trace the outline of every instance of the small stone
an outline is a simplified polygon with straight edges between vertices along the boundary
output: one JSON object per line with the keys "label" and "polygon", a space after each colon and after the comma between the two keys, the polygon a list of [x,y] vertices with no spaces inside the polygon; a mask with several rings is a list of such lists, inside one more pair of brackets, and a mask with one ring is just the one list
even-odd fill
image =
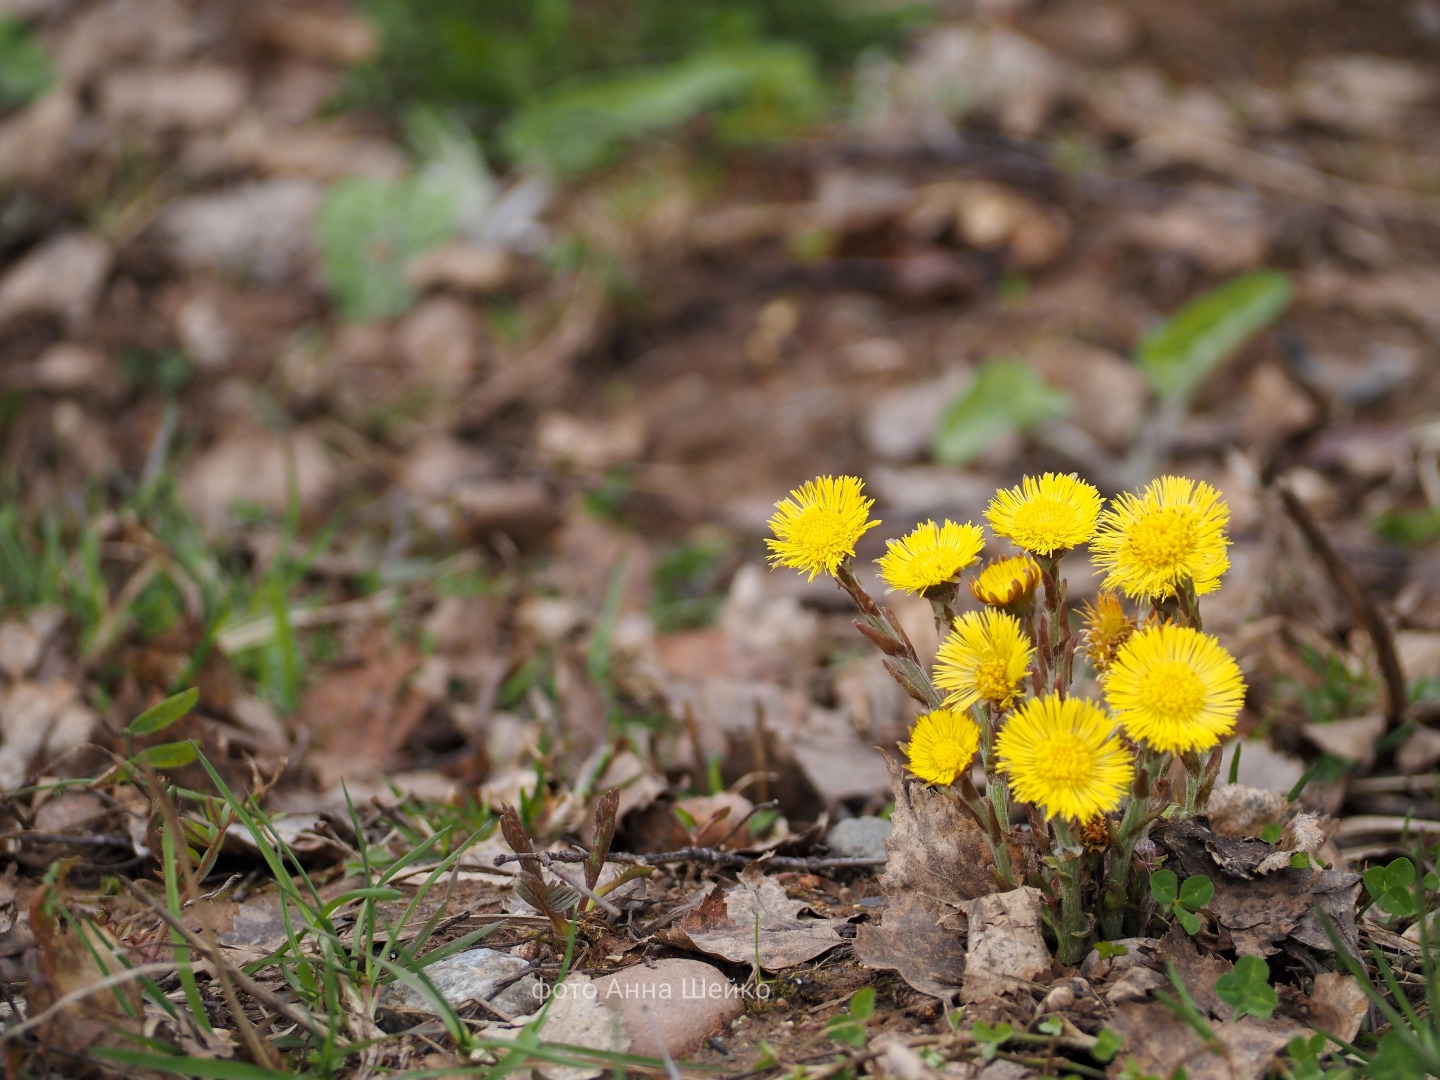
{"label": "small stone", "polygon": [[92,347],[73,342],[63,341],[49,346],[36,360],[32,370],[33,383],[38,389],[55,392],[70,392],[96,388],[105,374],[106,361],[104,355]]}
{"label": "small stone", "polygon": [[191,271],[211,271],[277,285],[290,276],[300,258],[310,250],[311,221],[320,197],[319,185],[303,180],[288,178],[239,185],[219,193],[176,200],[160,219],[159,228],[177,262]]}
{"label": "small stone", "polygon": [[113,259],[112,247],[101,238],[81,232],[64,232],[42,243],[14,264],[0,281],[0,326],[25,316],[48,316],[58,318],[71,330],[82,330],[89,321]]}
{"label": "small stone", "polygon": [[893,822],[875,816],[843,819],[829,830],[826,840],[835,856],[849,858],[886,859],[885,841],[893,831]]}
{"label": "small stone", "polygon": [[928,449],[934,427],[952,400],[971,381],[972,373],[968,368],[957,368],[936,379],[904,387],[884,395],[871,405],[863,419],[863,433],[869,448],[876,457],[888,462],[905,463],[922,457]]}
{"label": "small stone", "polygon": [[673,1057],[679,1057],[698,1048],[707,1036],[727,1026],[745,1011],[745,1001],[740,988],[729,982],[715,967],[699,961],[686,959],[664,959],[651,966],[637,965],[594,981],[600,1002],[619,1009],[632,1053],[653,1057],[662,1056],[662,1047]]}
{"label": "small stone", "polygon": [[[423,972],[452,1006],[483,999],[502,1012],[514,1016],[535,1012],[541,1002],[539,981],[532,975],[526,974],[491,998],[498,984],[527,967],[527,961],[492,949],[480,948],[464,951],[426,966]],[[385,1000],[390,1004],[422,1012],[435,1013],[437,1009],[430,1000],[405,984],[395,981],[386,991]]]}
{"label": "small stone", "polygon": [[237,71],[217,65],[206,64],[177,69],[147,68],[117,72],[106,77],[99,90],[100,110],[111,120],[134,123],[156,130],[180,129],[196,131],[219,127],[238,113],[244,106],[248,90],[244,77]]}

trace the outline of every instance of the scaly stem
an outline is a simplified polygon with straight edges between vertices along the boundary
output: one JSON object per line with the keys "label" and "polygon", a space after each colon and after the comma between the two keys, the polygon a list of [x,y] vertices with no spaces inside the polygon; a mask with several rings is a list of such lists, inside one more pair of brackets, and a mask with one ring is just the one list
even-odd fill
{"label": "scaly stem", "polygon": [[1082,907],[1080,874],[1083,849],[1072,834],[1068,824],[1060,817],[1050,821],[1056,840],[1054,866],[1060,901],[1060,915],[1055,928],[1057,937],[1057,957],[1063,965],[1077,965],[1085,955],[1091,930],[1090,919]]}
{"label": "scaly stem", "polygon": [[1136,765],[1129,802],[1120,823],[1112,826],[1105,885],[1101,897],[1100,924],[1102,937],[1108,941],[1123,936],[1125,914],[1131,905],[1132,867],[1134,847],[1157,815],[1150,810],[1149,803],[1155,781],[1169,761],[1169,755],[1159,755],[1143,747]]}
{"label": "scaly stem", "polygon": [[967,773],[955,781],[960,801],[976,820],[985,835],[995,861],[995,874],[1001,884],[1010,889],[1016,886],[1006,841],[1006,831],[1002,827],[991,800],[979,793]]}
{"label": "scaly stem", "polygon": [[902,626],[889,608],[881,608],[860,585],[848,559],[835,572],[836,583],[852,597],[862,616],[853,622],[857,630],[883,652],[885,668],[906,692],[930,710],[941,708],[946,697],[933,683]]}
{"label": "scaly stem", "polygon": [[1075,644],[1069,626],[1066,583],[1059,575],[1059,564],[1065,552],[1061,550],[1050,556],[1037,558],[1042,572],[1045,614],[1039,646],[1043,658],[1047,680],[1054,679],[1050,688],[1063,697],[1070,688],[1073,677],[1073,657]]}

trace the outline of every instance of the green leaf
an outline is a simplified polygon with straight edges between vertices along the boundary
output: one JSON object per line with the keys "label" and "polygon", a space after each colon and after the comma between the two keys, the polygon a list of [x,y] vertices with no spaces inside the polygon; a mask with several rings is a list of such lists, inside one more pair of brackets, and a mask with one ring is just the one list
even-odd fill
{"label": "green leaf", "polygon": [[995,441],[1017,431],[1026,431],[1047,421],[1064,417],[1071,402],[1067,394],[1051,387],[1028,366],[1015,360],[995,359],[981,367],[971,384],[950,403],[937,425],[932,438],[932,454],[939,463],[951,465],[965,465]]}
{"label": "green leaf", "polygon": [[1368,1064],[1365,1074],[1372,1080],[1424,1080],[1427,1073],[1424,1063],[1411,1045],[1395,1031],[1391,1031],[1381,1038],[1377,1051]]}
{"label": "green leaf", "polygon": [[1096,944],[1097,952],[1102,960],[1109,960],[1114,958],[1129,955],[1128,946],[1115,942],[1101,941]]}
{"label": "green leaf", "polygon": [[1235,1020],[1246,1014],[1252,1015],[1261,1020],[1268,1019],[1278,1004],[1277,994],[1269,984],[1269,968],[1263,959],[1252,955],[1238,957],[1234,970],[1221,976],[1216,982],[1216,992],[1221,999],[1233,1007]]}
{"label": "green leaf", "polygon": [[0,106],[18,106],[28,103],[43,93],[53,80],[54,72],[47,55],[39,40],[33,32],[14,18],[0,15]]}
{"label": "green leaf", "polygon": [[160,744],[146,749],[132,757],[131,761],[138,765],[144,763],[155,769],[170,769],[179,768],[196,760],[198,756],[198,745],[193,739]]}
{"label": "green leaf", "polygon": [[1409,890],[1397,889],[1386,890],[1377,901],[1376,905],[1383,911],[1390,915],[1403,918],[1412,916],[1418,913],[1413,894]]}
{"label": "green leaf", "polygon": [[976,1021],[972,1027],[971,1033],[981,1048],[982,1057],[986,1060],[993,1060],[997,1051],[1014,1033],[1014,1028],[1011,1024],[1003,1022],[993,1026],[981,1021]]}
{"label": "green leaf", "polygon": [[1160,908],[1168,908],[1172,906],[1178,897],[1178,881],[1175,872],[1163,868],[1152,873],[1150,877],[1150,891]]}
{"label": "green leaf", "polygon": [[1112,1060],[1125,1043],[1122,1035],[1113,1029],[1106,1027],[1097,1033],[1095,1042],[1090,1051],[1091,1056],[1101,1063],[1107,1063]]}
{"label": "green leaf", "polygon": [[1214,885],[1205,874],[1189,876],[1184,882],[1179,892],[1179,902],[1189,909],[1195,909],[1203,907],[1210,902],[1214,895]]}
{"label": "green leaf", "polygon": [[1387,882],[1386,871],[1385,867],[1373,866],[1364,871],[1362,878],[1368,894],[1374,900],[1378,901],[1387,890]]}
{"label": "green leaf", "polygon": [[1173,909],[1177,920],[1189,935],[1193,936],[1199,932],[1202,924],[1200,918],[1177,903]]}
{"label": "green leaf", "polygon": [[1256,333],[1277,319],[1288,308],[1294,288],[1286,275],[1268,271],[1248,274],[1234,279],[1190,303],[1138,344],[1137,359],[1159,394],[1167,398],[1183,400],[1189,397],[1224,360]]}
{"label": "green leaf", "polygon": [[387,182],[360,175],[341,180],[330,187],[316,216],[315,226],[325,282],[343,317],[354,322],[392,317],[405,312],[415,299],[415,292],[404,276],[410,260],[448,239],[454,228],[455,203],[448,176],[442,184],[424,173],[401,181]]}
{"label": "green leaf", "polygon": [[127,726],[126,733],[135,736],[147,735],[160,731],[176,722],[189,712],[199,701],[199,690],[195,686],[168,698],[142,713]]}
{"label": "green leaf", "polygon": [[1265,842],[1271,844],[1277,843],[1283,835],[1284,831],[1284,825],[1280,822],[1270,822],[1261,827],[1260,833],[1260,838]]}
{"label": "green leaf", "polygon": [[1387,890],[1408,889],[1413,885],[1416,878],[1416,870],[1414,865],[1408,858],[1400,857],[1388,864],[1385,869],[1385,878]]}
{"label": "green leaf", "polygon": [[1057,1036],[1063,1033],[1064,1023],[1060,1017],[1051,1015],[1037,1025],[1037,1030],[1047,1035]]}
{"label": "green leaf", "polygon": [[[675,63],[642,67],[631,66],[619,72],[572,81],[530,97],[514,114],[502,131],[502,141],[512,157],[557,173],[575,175],[604,164],[625,143],[670,129],[716,107],[751,102],[768,105],[773,117],[789,116],[791,122],[780,121],[781,130],[803,120],[815,111],[822,95],[812,59],[805,50],[783,44],[757,43],[703,50]],[[757,126],[751,117],[748,126],[758,135]]]}
{"label": "green leaf", "polygon": [[874,988],[866,986],[856,991],[849,1004],[849,1010],[852,1016],[861,1021],[866,1021],[874,1015],[876,995]]}

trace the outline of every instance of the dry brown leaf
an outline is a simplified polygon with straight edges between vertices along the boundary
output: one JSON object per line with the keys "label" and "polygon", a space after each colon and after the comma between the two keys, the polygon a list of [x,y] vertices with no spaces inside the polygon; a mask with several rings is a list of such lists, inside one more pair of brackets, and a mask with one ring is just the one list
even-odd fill
{"label": "dry brown leaf", "polygon": [[1193,1030],[1162,1003],[1125,1002],[1114,1009],[1110,1025],[1126,1039],[1110,1070],[1116,1077],[1132,1058],[1139,1073],[1167,1077],[1183,1064],[1192,1080],[1257,1080],[1268,1073],[1276,1057],[1292,1036],[1307,1033],[1301,1026],[1275,1021],[1262,1023],[1247,1017],[1238,1022],[1216,1021],[1212,1026],[1223,1047],[1223,1054],[1210,1051]]}
{"label": "dry brown leaf", "polygon": [[1013,890],[979,897],[963,904],[967,920],[967,950],[961,1000],[971,1003],[1024,991],[1050,969],[1051,957],[1043,938],[1039,890],[1027,886]]}
{"label": "dry brown leaf", "polygon": [[957,991],[966,963],[957,913],[967,901],[999,889],[990,871],[994,861],[979,826],[956,800],[931,787],[905,777],[899,765],[885,753],[895,804],[890,835],[886,838],[887,868],[879,880],[887,902],[879,923],[859,927],[855,949],[863,963],[882,970],[895,969],[912,988],[935,997],[948,998]]}
{"label": "dry brown leaf", "polygon": [[1355,937],[1354,907],[1361,883],[1357,874],[1294,868],[1288,865],[1268,872],[1261,869],[1276,851],[1275,846],[1256,839],[1219,837],[1200,820],[1191,818],[1166,824],[1155,832],[1155,839],[1174,857],[1174,869],[1183,877],[1202,873],[1210,878],[1216,891],[1207,908],[1230,934],[1237,952],[1266,956],[1276,951],[1279,942],[1293,934],[1298,941],[1315,948],[1331,948],[1314,910],[1317,906],[1333,920],[1348,945]]}
{"label": "dry brown leaf", "polygon": [[1337,972],[1322,972],[1315,977],[1314,986],[1308,998],[1308,1014],[1304,1019],[1314,1026],[1348,1043],[1354,1043],[1369,1006],[1369,999],[1355,977]]}
{"label": "dry brown leaf", "polygon": [[1280,792],[1237,784],[1219,784],[1213,791],[1205,810],[1211,827],[1217,835],[1224,837],[1258,837],[1264,825],[1282,820],[1289,805],[1288,799]]}
{"label": "dry brown leaf", "polygon": [[965,969],[965,954],[961,934],[940,926],[932,906],[912,892],[902,892],[887,900],[880,925],[869,923],[858,927],[853,949],[863,965],[880,970],[896,970],[911,988],[937,998],[950,999],[959,990]]}
{"label": "dry brown leaf", "polygon": [[758,964],[764,971],[776,971],[798,965],[840,944],[843,940],[829,920],[799,917],[806,904],[802,901],[791,901],[776,880],[764,877],[758,862],[741,871],[739,885],[727,892],[717,885],[698,906],[676,924],[697,950],[739,964]]}
{"label": "dry brown leaf", "polygon": [[1219,977],[1233,970],[1233,964],[1216,955],[1202,955],[1188,935],[1184,933],[1177,921],[1161,941],[1161,947],[1164,957],[1174,964],[1182,982],[1198,1005],[1213,1017],[1229,1020],[1233,1009],[1219,998],[1214,985]]}
{"label": "dry brown leaf", "polygon": [[[37,1017],[69,993],[89,987],[121,969],[120,946],[110,934],[90,923],[76,928],[68,927],[46,909],[53,889],[46,886],[36,891],[30,902],[30,923],[39,949],[29,972],[26,991],[27,1016]],[[36,1029],[35,1036],[43,1051],[51,1052],[62,1075],[78,1077],[102,1077],[118,1075],[113,1071],[85,1060],[84,1055],[98,1047],[133,1047],[141,1032],[142,1007],[139,985],[132,980],[111,988],[100,988],[68,1004]]]}

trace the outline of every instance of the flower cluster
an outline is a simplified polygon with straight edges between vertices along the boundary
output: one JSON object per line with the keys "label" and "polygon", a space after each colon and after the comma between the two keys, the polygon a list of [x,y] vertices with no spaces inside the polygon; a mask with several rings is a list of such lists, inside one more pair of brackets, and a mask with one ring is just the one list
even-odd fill
{"label": "flower cluster", "polygon": [[[1074,475],[1047,473],[996,492],[984,515],[993,536],[1014,546],[980,566],[986,533],[973,523],[927,521],[887,544],[878,575],[891,590],[921,595],[931,602],[943,636],[932,672],[925,669],[891,611],[875,603],[856,578],[852,561],[861,536],[875,525],[859,479],[821,476],[776,505],[771,561],[809,574],[830,573],[861,609],[857,627],[886,654],[886,667],[924,707],[904,747],[912,774],[927,783],[951,787],[988,833],[999,874],[1016,884],[1029,881],[1051,894],[1062,956],[1072,954],[1093,930],[1080,901],[1087,894],[1100,911],[1100,930],[1117,937],[1135,908],[1131,852],[1158,816],[1201,810],[1218,771],[1220,742],[1232,733],[1244,700],[1244,682],[1237,662],[1201,625],[1198,598],[1217,589],[1228,566],[1228,507],[1213,486],[1178,476],[1160,476],[1142,490],[1106,501],[1094,486]],[[1072,630],[1061,560],[1083,544],[1105,581]],[[1102,690],[1100,702],[1071,696],[1077,652],[1090,662]],[[1184,796],[1173,795],[1166,777],[1177,758],[1187,771]],[[959,611],[961,577],[974,567],[967,588],[980,610]],[[1027,843],[1039,855],[1025,868],[1012,865],[1011,852]],[[1104,886],[1090,879],[1097,854],[1104,863]],[[1015,805],[1026,810],[1011,827]]]}

